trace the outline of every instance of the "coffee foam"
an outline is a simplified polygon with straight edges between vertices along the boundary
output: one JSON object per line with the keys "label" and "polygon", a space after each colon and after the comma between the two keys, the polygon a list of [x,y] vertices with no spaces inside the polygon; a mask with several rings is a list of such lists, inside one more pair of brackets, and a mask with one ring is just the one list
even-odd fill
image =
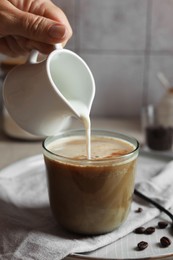
{"label": "coffee foam", "polygon": [[[92,136],[91,141],[91,159],[94,160],[114,159],[123,155],[126,155],[134,151],[135,147],[135,146],[128,142],[121,139],[110,137],[96,136]],[[61,138],[61,140],[56,140],[51,143],[47,146],[48,150],[57,155],[65,157],[72,159],[87,159],[86,150],[86,138],[82,136],[73,136],[65,138]]]}

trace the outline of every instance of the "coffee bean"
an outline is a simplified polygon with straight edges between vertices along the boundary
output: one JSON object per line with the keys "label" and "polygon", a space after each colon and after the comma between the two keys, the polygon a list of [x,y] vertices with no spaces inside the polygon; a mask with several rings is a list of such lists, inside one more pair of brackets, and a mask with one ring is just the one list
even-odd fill
{"label": "coffee bean", "polygon": [[145,229],[144,233],[148,235],[149,235],[155,232],[155,228],[153,227],[149,227]]}
{"label": "coffee bean", "polygon": [[148,247],[148,243],[144,241],[142,241],[137,244],[138,250],[141,250],[139,251],[146,249]]}
{"label": "coffee bean", "polygon": [[135,229],[134,232],[134,233],[139,234],[143,234],[145,230],[145,228],[143,227],[139,227]]}
{"label": "coffee bean", "polygon": [[135,212],[137,213],[141,213],[143,210],[140,206]]}
{"label": "coffee bean", "polygon": [[158,222],[158,227],[161,229],[163,229],[167,227],[168,225],[168,223],[163,221],[159,221],[161,222]]}
{"label": "coffee bean", "polygon": [[160,240],[160,244],[161,242],[162,247],[167,247],[171,244],[171,240],[167,237],[163,236],[165,237],[162,237]]}

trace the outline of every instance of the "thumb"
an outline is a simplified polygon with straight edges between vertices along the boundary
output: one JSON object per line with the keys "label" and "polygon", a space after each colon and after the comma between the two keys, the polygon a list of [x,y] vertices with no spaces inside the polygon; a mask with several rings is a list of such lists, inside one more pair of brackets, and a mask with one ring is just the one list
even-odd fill
{"label": "thumb", "polygon": [[61,42],[65,39],[66,35],[66,27],[62,24],[54,21],[47,18],[29,13],[23,12],[21,11],[19,16],[18,17],[14,30],[16,31],[16,34],[30,39],[33,40],[50,44],[53,44],[57,42],[57,40]]}
{"label": "thumb", "polygon": [[58,42],[62,42],[66,40],[67,34],[67,30],[65,26],[65,25],[47,18],[41,16],[26,12],[15,9],[15,14],[13,9],[13,16],[12,14],[5,18],[4,28],[3,32],[0,27],[0,34],[4,36],[11,35],[17,35],[35,41],[42,42],[50,44],[54,44]]}

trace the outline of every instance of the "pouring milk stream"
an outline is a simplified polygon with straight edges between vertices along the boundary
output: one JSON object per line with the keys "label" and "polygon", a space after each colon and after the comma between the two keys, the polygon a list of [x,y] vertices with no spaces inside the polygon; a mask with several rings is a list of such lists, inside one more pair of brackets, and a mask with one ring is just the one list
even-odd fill
{"label": "pouring milk stream", "polygon": [[9,113],[19,126],[30,133],[42,136],[56,135],[67,123],[69,117],[73,116],[79,118],[83,123],[86,130],[87,156],[89,159],[91,155],[90,146],[90,112],[95,93],[95,84],[93,76],[89,68],[82,58],[70,50],[62,49],[62,45],[58,44],[53,52],[49,54],[45,60],[41,61],[37,61],[38,57],[38,51],[33,51],[25,64],[19,65],[17,66],[9,72],[4,82],[3,89],[3,96],[6,107]]}

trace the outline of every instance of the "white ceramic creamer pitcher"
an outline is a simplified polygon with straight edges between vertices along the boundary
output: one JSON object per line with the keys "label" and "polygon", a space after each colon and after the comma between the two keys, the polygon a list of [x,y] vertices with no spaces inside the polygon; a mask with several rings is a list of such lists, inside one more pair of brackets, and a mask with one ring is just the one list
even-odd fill
{"label": "white ceramic creamer pitcher", "polygon": [[89,115],[95,92],[95,84],[93,76],[87,64],[76,54],[70,50],[62,49],[60,44],[57,49],[52,52],[45,60],[39,62],[37,61],[38,55],[38,51],[33,51],[25,64],[17,66],[9,72],[4,82],[3,89],[3,96],[6,107],[9,113],[16,122],[18,124],[25,130],[33,134],[44,136],[54,135],[61,129],[70,116],[81,117],[81,110],[77,104],[80,103],[82,108],[87,109]]}

